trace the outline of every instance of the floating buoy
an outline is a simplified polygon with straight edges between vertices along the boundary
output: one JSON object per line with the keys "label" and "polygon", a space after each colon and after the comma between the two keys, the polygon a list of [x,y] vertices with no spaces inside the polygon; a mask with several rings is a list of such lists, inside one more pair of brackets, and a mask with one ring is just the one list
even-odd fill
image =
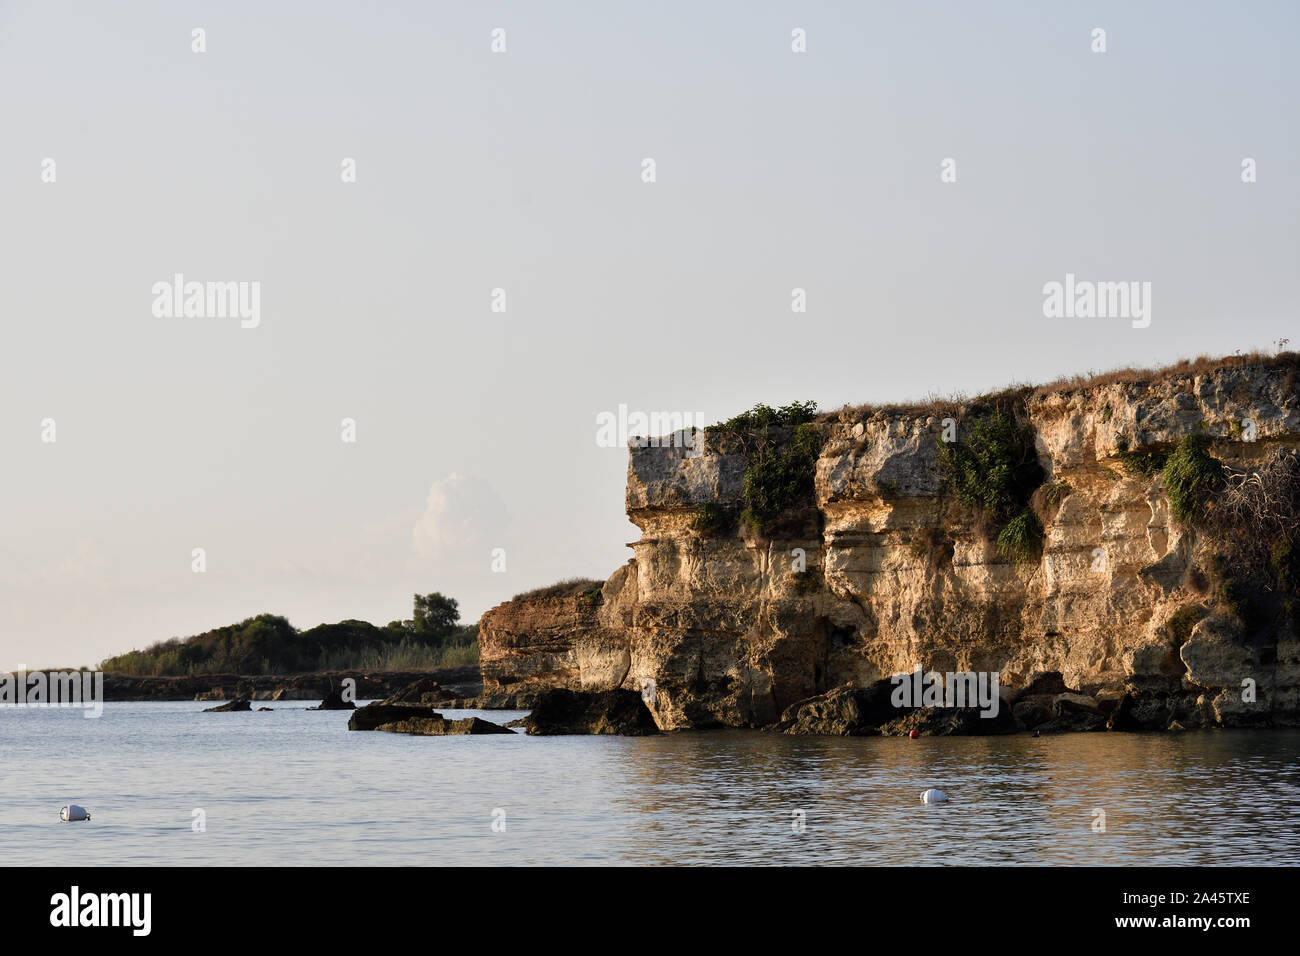
{"label": "floating buoy", "polygon": [[90,813],[83,807],[76,805],[68,805],[61,808],[59,812],[59,819],[64,822],[89,821],[91,818]]}
{"label": "floating buoy", "polygon": [[909,739],[918,739],[920,735],[918,729],[912,729],[909,733]]}
{"label": "floating buoy", "polygon": [[921,802],[926,804],[943,803],[948,801],[948,797],[943,791],[936,789],[927,789],[921,793]]}

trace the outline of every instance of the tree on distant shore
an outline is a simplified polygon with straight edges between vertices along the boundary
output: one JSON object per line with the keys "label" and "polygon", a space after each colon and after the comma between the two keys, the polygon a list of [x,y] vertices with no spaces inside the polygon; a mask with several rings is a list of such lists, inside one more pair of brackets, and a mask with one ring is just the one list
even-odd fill
{"label": "tree on distant shore", "polygon": [[458,602],[438,592],[434,592],[426,595],[415,594],[411,632],[422,642],[438,645],[443,643],[459,629],[459,615]]}

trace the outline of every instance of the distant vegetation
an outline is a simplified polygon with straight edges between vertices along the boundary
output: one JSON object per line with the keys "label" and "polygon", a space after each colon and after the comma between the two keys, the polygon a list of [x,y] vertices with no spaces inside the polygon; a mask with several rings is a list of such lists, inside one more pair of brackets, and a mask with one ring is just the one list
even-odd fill
{"label": "distant vegetation", "polygon": [[219,673],[248,675],[301,673],[328,670],[364,669],[383,670],[428,670],[477,663],[477,624],[461,626],[457,601],[436,592],[426,595],[415,595],[412,620],[394,621],[381,628],[364,621],[348,620],[300,631],[280,615],[264,614],[187,638],[174,638],[104,660],[100,666],[106,672],[137,676],[186,676]]}

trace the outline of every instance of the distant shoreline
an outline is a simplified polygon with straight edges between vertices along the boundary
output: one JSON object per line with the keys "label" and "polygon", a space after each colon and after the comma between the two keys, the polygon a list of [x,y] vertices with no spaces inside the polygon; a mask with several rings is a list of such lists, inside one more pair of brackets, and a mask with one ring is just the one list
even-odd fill
{"label": "distant shoreline", "polygon": [[295,674],[265,674],[253,675],[221,674],[149,677],[106,673],[104,679],[104,700],[109,702],[152,701],[218,701],[244,698],[261,701],[290,700],[321,700],[332,690],[339,691],[344,680],[355,680],[355,697],[360,700],[385,698],[415,681],[429,678],[458,696],[475,697],[481,693],[482,683],[477,665],[424,671],[395,671],[345,670]]}

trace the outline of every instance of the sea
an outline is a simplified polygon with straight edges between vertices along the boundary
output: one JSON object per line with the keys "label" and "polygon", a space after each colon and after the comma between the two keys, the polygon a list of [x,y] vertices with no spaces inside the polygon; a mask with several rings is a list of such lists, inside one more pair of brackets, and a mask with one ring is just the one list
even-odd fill
{"label": "sea", "polygon": [[[74,710],[0,708],[0,854],[28,865],[737,865],[1294,865],[1300,862],[1300,730],[1224,730],[1142,735],[1105,733],[1045,736],[813,738],[734,730],[677,733],[654,737],[500,735],[429,737],[347,731],[348,712],[309,710],[310,702],[278,702],[267,712],[202,713],[205,702],[108,703],[97,720]],[[60,823],[59,809],[70,803],[87,808],[90,821]],[[444,711],[503,723],[525,712]],[[931,787],[945,791],[947,803],[922,804],[920,794]]]}

